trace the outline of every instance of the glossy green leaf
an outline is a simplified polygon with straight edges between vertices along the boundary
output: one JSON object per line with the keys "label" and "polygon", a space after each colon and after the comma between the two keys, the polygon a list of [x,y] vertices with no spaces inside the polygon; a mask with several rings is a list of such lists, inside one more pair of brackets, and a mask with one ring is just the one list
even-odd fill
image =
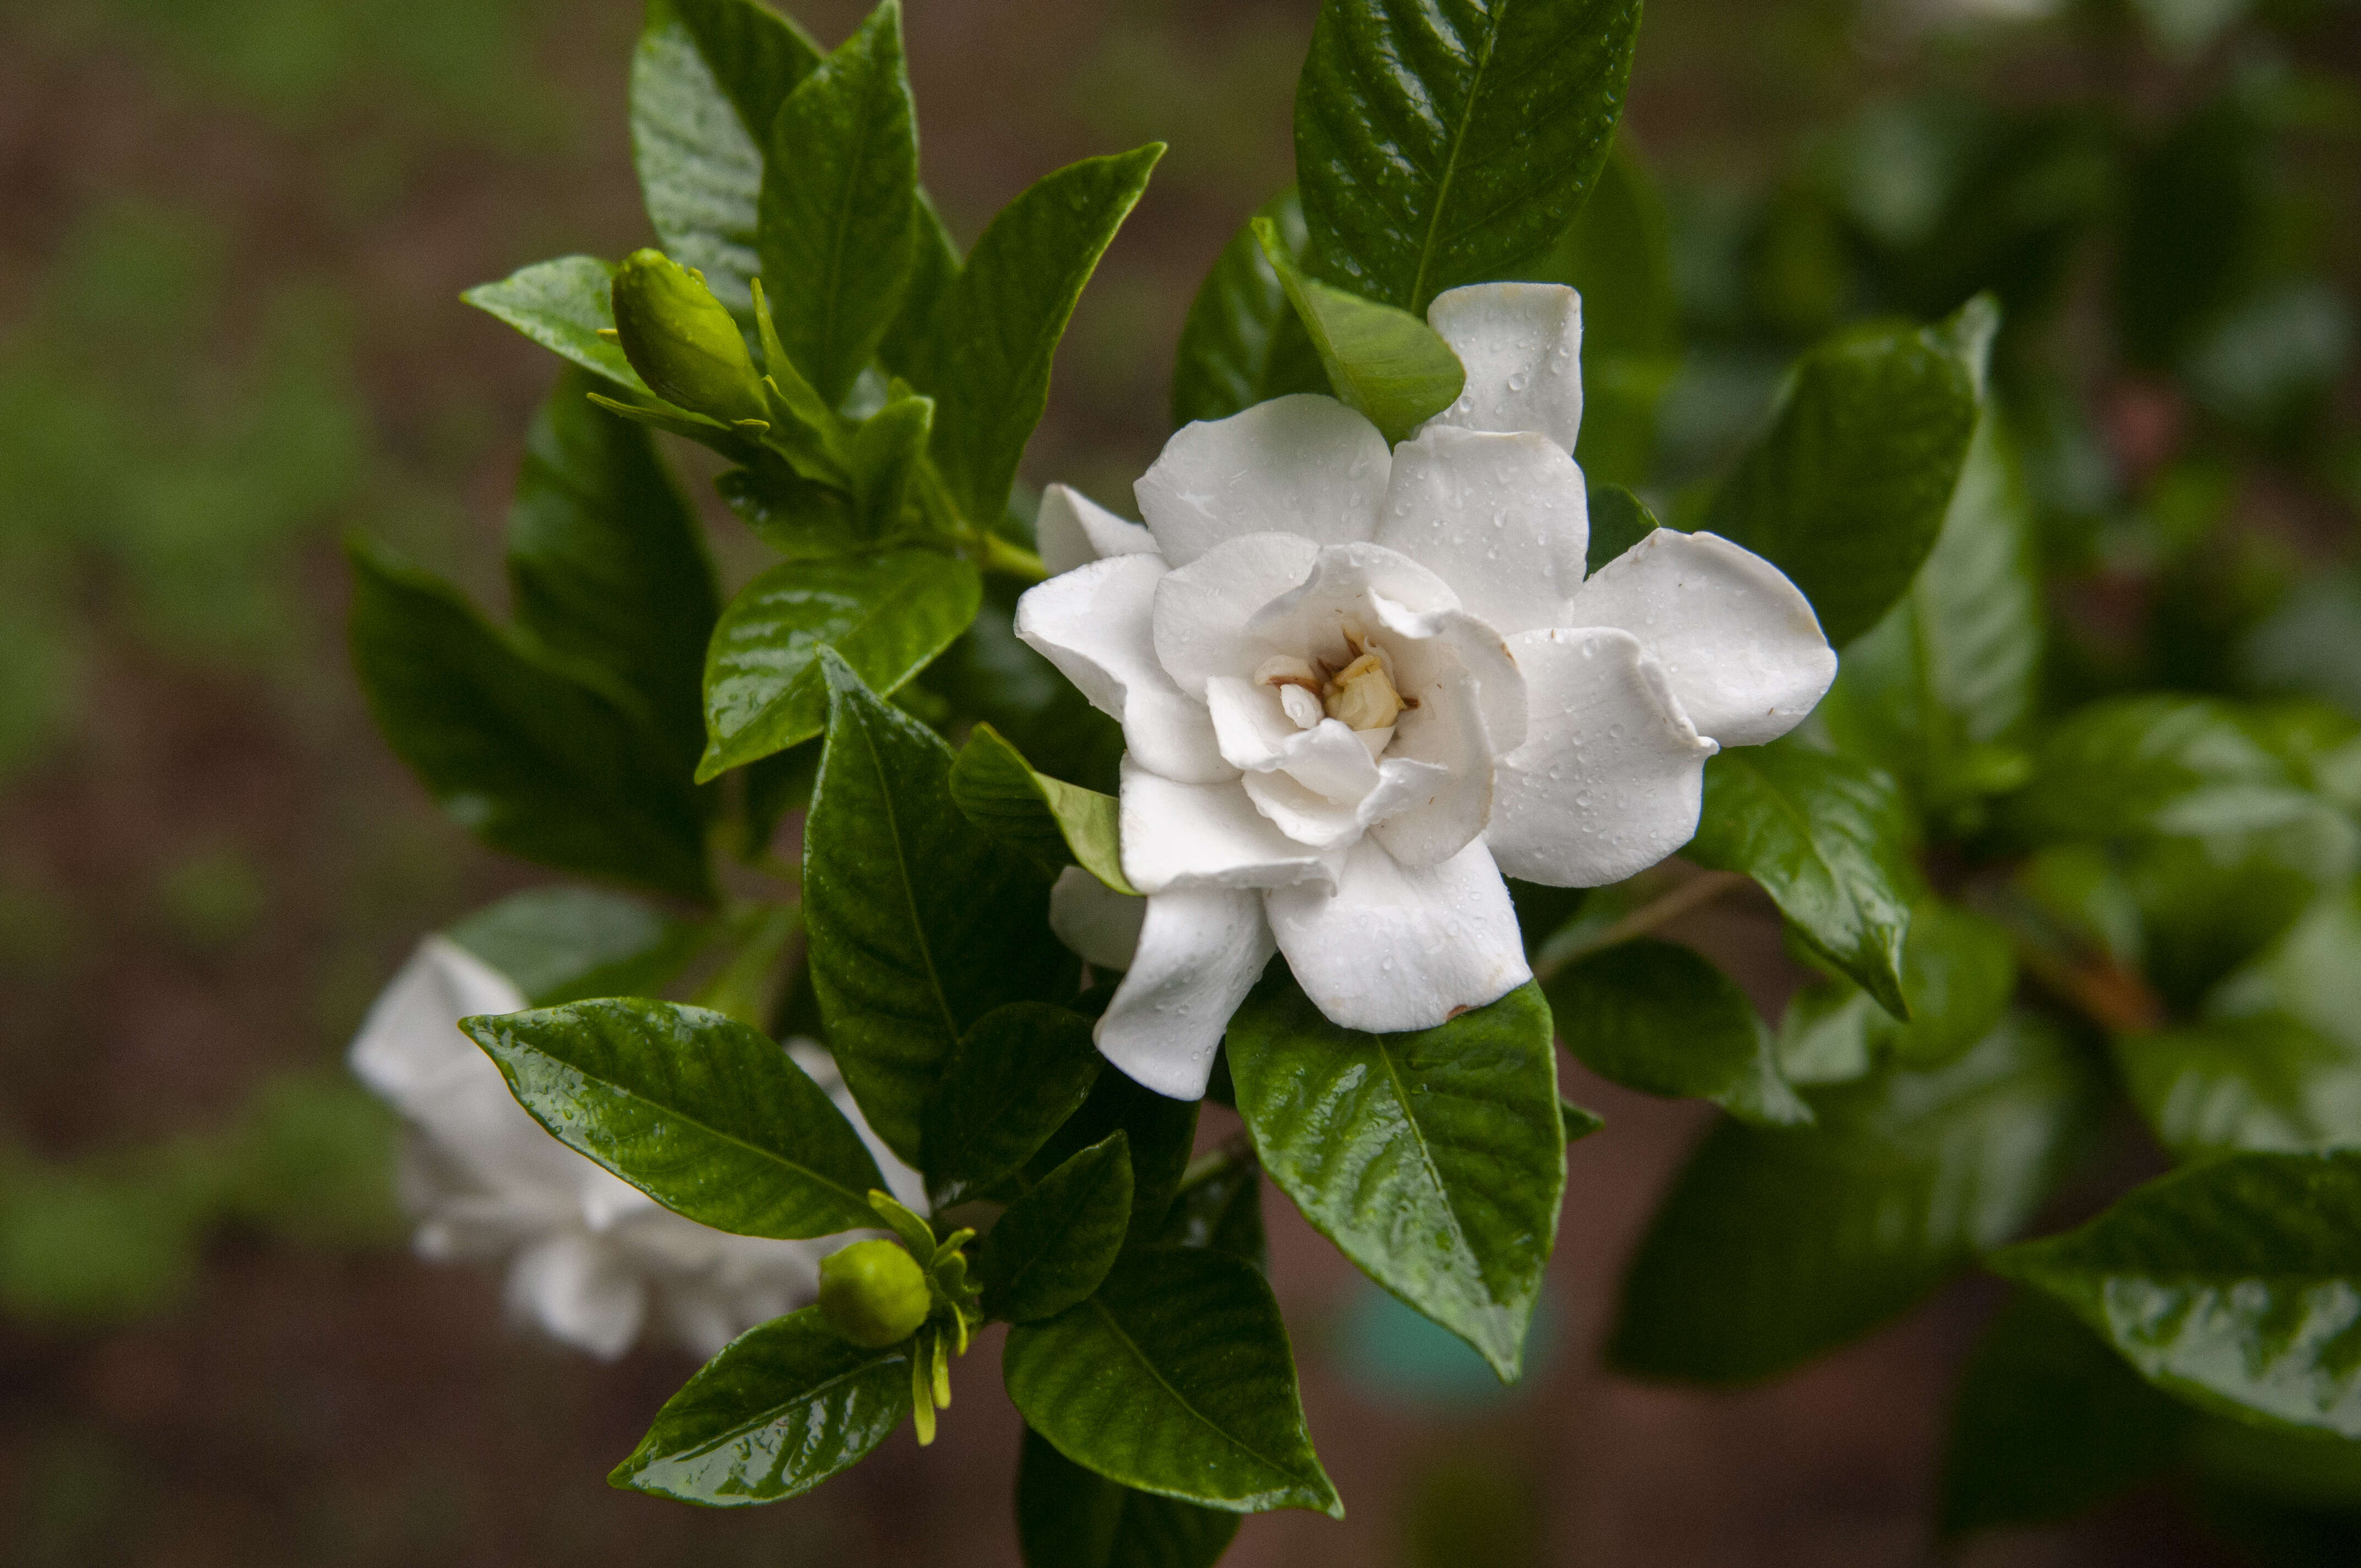
{"label": "glossy green leaf", "polygon": [[1776,1376],[1852,1340],[1910,1307],[2029,1222],[2088,1135],[2096,1089],[2076,1055],[2041,1022],[2019,1015],[1960,1059],[1929,1072],[1888,1067],[1858,1082],[1806,1092],[1818,1125],[1804,1130],[1766,1130],[1724,1122],[1698,1147],[1655,1217],[1627,1274],[1609,1359],[1621,1369],[1645,1377],[1735,1385]]}
{"label": "glossy green leaf", "polygon": [[1424,421],[1449,407],[1465,387],[1466,374],[1451,346],[1420,317],[1306,278],[1280,230],[1271,219],[1258,217],[1249,225],[1310,337],[1334,395],[1372,421],[1391,444],[1408,438]]}
{"label": "glossy green leaf", "polygon": [[1213,1568],[1234,1538],[1241,1519],[1235,1512],[1202,1508],[1122,1486],[1068,1461],[1048,1442],[1027,1429],[1022,1442],[1016,1483],[1016,1520],[1019,1543],[1027,1568]]}
{"label": "glossy green leaf", "polygon": [[849,458],[863,530],[871,538],[889,538],[905,530],[906,502],[930,441],[935,408],[933,399],[906,394],[908,389],[896,382],[892,399],[855,430],[850,444]]}
{"label": "glossy green leaf", "polygon": [[1592,485],[1587,495],[1589,529],[1587,571],[1592,575],[1633,547],[1661,525],[1645,503],[1629,490],[1615,485]]}
{"label": "glossy green leaf", "polygon": [[1598,1073],[1627,1087],[1663,1096],[1708,1098],[1744,1121],[1768,1126],[1809,1124],[1812,1113],[1781,1075],[1767,1029],[1743,992],[1708,959],[1687,947],[1642,938],[1589,954],[1553,974],[1545,984],[1550,1008],[1567,1048]]}
{"label": "glossy green leaf", "polygon": [[710,898],[701,808],[686,777],[661,766],[661,750],[643,723],[611,697],[563,673],[513,634],[488,623],[453,589],[364,541],[350,546],[357,582],[350,626],[355,668],[379,729],[447,814],[497,849],[555,868],[701,901]]}
{"label": "glossy green leaf", "polygon": [[918,153],[916,113],[904,64],[900,0],[884,0],[861,28],[787,95],[764,139],[767,156],[759,204],[758,247],[766,293],[786,353],[829,408],[839,407],[897,314],[912,265]]}
{"label": "glossy green leaf", "polygon": [[1559,1107],[1565,1141],[1569,1146],[1604,1128],[1604,1119],[1595,1113],[1567,1101],[1561,1100]]}
{"label": "glossy green leaf", "polygon": [[2012,804],[2010,821],[2017,831],[2036,839],[2209,836],[2269,829],[2316,816],[2325,808],[2291,761],[2268,743],[2253,724],[2253,713],[2221,700],[2158,693],[2097,701],[2070,715],[2051,729],[2037,752],[2032,778]]}
{"label": "glossy green leaf", "polygon": [[820,52],[796,26],[756,0],[653,0],[631,66],[630,105],[633,155],[649,218],[672,258],[701,271],[719,300],[742,318],[751,312],[751,280],[761,269],[756,238],[763,147],[783,101],[819,63]]}
{"label": "glossy green leaf", "polygon": [[1046,406],[1053,358],[1079,296],[1116,231],[1138,200],[1164,146],[1159,142],[1123,155],[1086,159],[1042,178],[995,215],[940,303],[932,328],[928,370],[912,378],[938,399],[934,455],[953,494],[972,521],[988,522],[1004,513],[1022,453]]}
{"label": "glossy green leaf", "polygon": [[1269,1288],[1251,1265],[1218,1252],[1181,1248],[1143,1248],[1124,1255],[1092,1299],[1049,1321],[1011,1330],[1004,1354],[1004,1373],[1011,1398],[1030,1426],[1071,1462],[1137,1490],[1238,1512],[1303,1507],[1342,1517],[1343,1507],[1314,1455],[1304,1425],[1288,1336]]}
{"label": "glossy green leaf", "polygon": [[1549,1007],[1534,984],[1426,1032],[1381,1036],[1345,1030],[1327,1021],[1282,968],[1266,977],[1234,1017],[1225,1044],[1239,1109],[1268,1173],[1307,1218],[1372,1278],[1481,1352],[1504,1382],[1519,1376],[1527,1327],[1555,1234],[1566,1163]]}
{"label": "glossy green leaf", "polygon": [[533,1007],[546,1007],[591,997],[653,995],[683,969],[710,934],[708,923],[675,919],[634,900],[587,888],[555,885],[523,891],[476,911],[445,929],[445,935],[509,979]]}
{"label": "glossy green leaf", "polygon": [[932,352],[931,329],[936,314],[964,265],[961,253],[928,194],[920,188],[913,220],[914,232],[912,262],[899,313],[877,348],[879,362],[892,374],[915,383],[927,380]]}
{"label": "glossy green leaf", "polygon": [[461,1026],[499,1065],[516,1097],[553,1135],[678,1212],[731,1234],[784,1238],[818,1237],[874,1224],[866,1193],[884,1185],[877,1166],[850,1122],[776,1043],[756,1029],[711,1010],[646,999],[604,999],[543,1010],[468,1019]]}
{"label": "glossy green leaf", "polygon": [[1191,1165],[1155,1238],[1158,1245],[1210,1248],[1246,1259],[1267,1271],[1267,1237],[1260,1207],[1261,1180],[1259,1162],[1244,1150],[1221,1150]]}
{"label": "glossy green leaf", "polygon": [[1810,598],[1830,643],[1840,647],[1876,624],[1909,587],[1936,544],[1971,444],[1981,404],[1981,345],[1997,319],[1989,302],[1979,299],[1950,322],[1928,329],[1874,325],[1852,329],[1818,345],[1796,365],[1769,429],[1749,448],[1707,509],[1701,526],[1751,549],[1777,565]]}
{"label": "glossy green leaf", "polygon": [[1297,173],[1317,269],[1365,296],[1422,313],[1437,291],[1500,275],[1555,239],[1574,220],[1603,167],[1620,111],[1642,10],[1638,0],[1525,0],[1509,5],[1448,0],[1415,5],[1328,0],[1322,7],[1295,97]]}
{"label": "glossy green leaf", "polygon": [[2016,990],[2016,964],[2008,930],[1982,916],[1928,895],[1914,905],[1905,946],[1903,984],[1911,1007],[1910,1021],[1898,1022],[1865,992],[1843,978],[1828,978],[1797,992],[1781,1023],[1778,1046],[1780,1064],[1791,1081],[1820,1083],[1857,1079],[1885,1056],[1920,1069],[1941,1065],[1981,1041],[2003,1017]]}
{"label": "glossy green leaf", "polygon": [[1750,875],[1764,888],[1808,946],[1872,994],[1893,1015],[1907,1017],[1901,963],[1917,873],[1910,857],[1913,831],[1892,776],[1856,760],[1820,753],[1790,741],[1721,752],[1707,764],[1700,826],[1684,855],[1700,865]]}
{"label": "glossy green leaf", "polygon": [[[1297,392],[1330,392],[1329,377],[1250,221],[1224,248],[1196,294],[1182,328],[1173,376],[1172,421],[1175,425],[1224,418],[1272,398]],[[1291,189],[1264,204],[1256,220],[1269,220],[1290,254],[1301,258],[1306,240],[1301,203]]]}
{"label": "glossy green leaf", "polygon": [[807,480],[782,465],[764,465],[760,468],[736,468],[723,473],[715,481],[716,491],[732,512],[768,546],[791,561],[825,560],[875,553],[879,541],[864,522],[852,499],[835,488]]}
{"label": "glossy green leaf", "polygon": [[2074,1310],[2151,1382],[2205,1407],[2264,1422],[2361,1437],[2361,1151],[2321,1154],[2243,1153],[2168,1175],[2136,1190],[2079,1230],[2008,1248],[1991,1261],[2000,1273],[2047,1291]]}
{"label": "glossy green leaf", "polygon": [[986,723],[973,730],[950,776],[953,797],[969,817],[1053,870],[1067,864],[1080,865],[1115,892],[1137,895],[1121,870],[1117,798],[1036,773],[1020,753]]}
{"label": "glossy green leaf", "polygon": [[592,256],[575,255],[528,266],[500,281],[478,285],[462,294],[463,301],[500,319],[535,342],[607,380],[647,398],[653,396],[617,343],[598,334],[614,327],[611,302],[613,265]]}
{"label": "glossy green leaf", "polygon": [[983,1310],[992,1318],[1020,1323],[1052,1318],[1084,1300],[1096,1290],[1124,1245],[1132,1209],[1133,1192],[1126,1138],[1120,1130],[1069,1158],[1010,1205],[983,1238],[975,1256],[975,1269],[983,1287]]}
{"label": "glossy green leaf", "polygon": [[777,1501],[807,1491],[877,1448],[910,1411],[911,1378],[906,1347],[874,1351],[853,1346],[828,1327],[814,1306],[756,1327],[732,1343],[665,1403],[641,1444],[610,1475],[609,1485],[706,1506],[734,1507]]}
{"label": "glossy green leaf", "polygon": [[508,530],[508,568],[516,622],[549,650],[601,669],[642,703],[678,769],[691,769],[704,744],[700,686],[707,641],[719,606],[699,526],[642,429],[600,410],[586,400],[598,383],[584,373],[562,376],[532,427]]}
{"label": "glossy green leaf", "polygon": [[1079,966],[1047,930],[1049,878],[1029,861],[972,827],[950,798],[950,750],[927,728],[885,704],[833,652],[821,653],[829,696],[828,740],[805,835],[803,870],[811,972],[840,1069],[873,1130],[901,1157],[920,1168],[923,1113],[936,1078],[969,1026],[1004,1003],[1072,994]]}
{"label": "glossy green leaf", "polygon": [[1950,1536],[1994,1527],[2044,1523],[2072,1517],[2170,1467],[2178,1456],[2188,1412],[2142,1380],[2073,1314],[2037,1291],[2014,1293],[1987,1329],[1969,1360],[1954,1400],[1941,1481],[1940,1528]]}
{"label": "glossy green leaf", "polygon": [[1189,1168],[1200,1109],[1199,1102],[1172,1100],[1146,1089],[1117,1070],[1103,1070],[1081,1107],[1058,1130],[1025,1167],[1024,1179],[1037,1182],[1078,1152],[1121,1129],[1126,1135],[1133,1181],[1133,1212],[1127,1244],[1140,1245],[1158,1236],[1169,1217]]}
{"label": "glossy green leaf", "polygon": [[981,595],[980,575],[968,562],[929,551],[904,550],[838,560],[785,562],[755,577],[725,609],[715,628],[706,664],[706,719],[709,740],[697,775],[702,780],[807,740],[825,727],[829,698],[819,663],[823,649],[842,657],[873,690],[888,696],[900,688],[964,630],[976,613]]}
{"label": "glossy green leaf", "polygon": [[1099,1078],[1103,1061],[1092,1038],[1092,1020],[1069,1009],[1036,1002],[1016,1002],[988,1012],[967,1031],[943,1069],[928,1108],[925,1135],[928,1180],[940,1208],[1022,1168],[1084,1103]]}

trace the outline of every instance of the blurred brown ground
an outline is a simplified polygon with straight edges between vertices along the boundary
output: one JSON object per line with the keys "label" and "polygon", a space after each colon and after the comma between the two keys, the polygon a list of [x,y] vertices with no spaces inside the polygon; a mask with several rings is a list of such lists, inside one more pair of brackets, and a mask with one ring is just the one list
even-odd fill
{"label": "blurred brown ground", "polygon": [[[60,579],[67,613],[91,629],[72,723],[0,789],[0,1134],[36,1158],[71,1159],[218,1124],[269,1073],[329,1061],[414,936],[535,875],[494,861],[438,819],[373,735],[343,665],[337,524],[366,521],[496,599],[500,525],[526,420],[555,362],[455,298],[461,289],[549,254],[621,251],[642,240],[622,120],[632,0],[513,5],[514,115],[488,129],[445,132],[429,83],[358,70],[306,97],[214,70],[195,6],[0,4],[0,334],[27,329],[26,303],[90,213],[130,196],[202,216],[223,248],[227,282],[211,352],[234,364],[274,280],[322,280],[339,296],[368,448],[367,481],[285,543],[287,645],[266,662],[186,655],[146,628],[124,569],[101,552]],[[0,1561],[28,1564],[941,1564],[1013,1563],[1008,1504],[1018,1423],[999,1389],[994,1335],[960,1366],[942,1442],[922,1453],[904,1431],[872,1462],[795,1504],[711,1515],[609,1491],[601,1478],[690,1365],[653,1352],[604,1367],[508,1331],[489,1276],[415,1262],[397,1246],[318,1250],[234,1231],[211,1243],[188,1296],[125,1326],[0,1321]],[[1607,1115],[1609,1130],[1577,1147],[1554,1271],[1565,1344],[1515,1403],[1457,1416],[1370,1401],[1322,1349],[1359,1277],[1268,1192],[1275,1281],[1300,1343],[1312,1431],[1352,1514],[1249,1519],[1233,1563],[1908,1564],[1935,1560],[1927,1533],[1946,1387],[1993,1294],[1974,1284],[1799,1376],[1734,1397],[1642,1388],[1595,1369],[1616,1277],[1654,1198],[1706,1118],[1569,1073],[1569,1092]],[[1074,157],[1163,136],[1175,149],[1082,306],[1027,475],[1071,479],[1114,501],[1160,444],[1170,346],[1195,281],[1244,214],[1289,176],[1288,104],[1313,0],[915,0],[908,23],[930,188],[964,236],[1034,176]],[[1882,62],[1825,43],[1827,6],[1656,0],[1631,116],[1653,152],[1741,175],[1763,166],[1796,126],[1866,91]],[[1978,1567],[2213,1562],[2158,1498],[2139,1496],[2084,1527],[1980,1542],[1960,1560]],[[251,871],[260,911],[227,940],[196,940],[158,891],[190,857],[227,844]],[[1782,986],[1771,922],[1745,908],[1699,918],[1699,941],[1750,960],[1766,997]],[[801,16],[831,40],[857,16],[845,0],[807,0]]]}

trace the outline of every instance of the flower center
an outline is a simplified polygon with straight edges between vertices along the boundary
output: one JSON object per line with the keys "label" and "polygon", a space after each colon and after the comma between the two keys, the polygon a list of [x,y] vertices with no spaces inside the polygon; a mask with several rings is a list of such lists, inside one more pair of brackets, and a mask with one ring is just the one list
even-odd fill
{"label": "flower center", "polygon": [[1325,718],[1334,718],[1357,733],[1390,732],[1404,710],[1417,706],[1415,699],[1403,697],[1395,685],[1389,658],[1358,626],[1349,622],[1343,629],[1347,648],[1340,669],[1327,661],[1280,655],[1266,660],[1255,672],[1257,683],[1276,688],[1286,714],[1300,730],[1313,729]]}

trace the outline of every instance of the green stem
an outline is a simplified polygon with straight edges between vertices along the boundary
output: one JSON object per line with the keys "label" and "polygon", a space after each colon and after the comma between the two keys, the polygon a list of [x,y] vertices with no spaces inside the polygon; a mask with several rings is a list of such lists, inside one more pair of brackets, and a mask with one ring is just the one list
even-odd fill
{"label": "green stem", "polygon": [[994,533],[986,532],[982,537],[983,556],[980,564],[986,571],[996,571],[1033,584],[1045,580],[1049,574],[1039,555]]}
{"label": "green stem", "polygon": [[1647,934],[1684,916],[1703,907],[1752,881],[1737,872],[1708,871],[1698,872],[1614,923],[1574,944],[1536,970],[1536,979],[1543,980],[1580,958]]}

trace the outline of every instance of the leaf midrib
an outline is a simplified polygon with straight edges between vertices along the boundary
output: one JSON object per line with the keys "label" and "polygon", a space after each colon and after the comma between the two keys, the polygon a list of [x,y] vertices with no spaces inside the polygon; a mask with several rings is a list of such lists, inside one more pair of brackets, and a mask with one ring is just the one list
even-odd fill
{"label": "leaf midrib", "polygon": [[[828,1377],[795,1398],[764,1407],[762,1413],[728,1427],[709,1440],[651,1455],[639,1465],[642,1473],[649,1465],[663,1461],[676,1463],[703,1457],[747,1434],[779,1424],[792,1413],[815,1405],[840,1387],[878,1370],[895,1359],[907,1359],[888,1354]],[[896,1378],[894,1385],[899,1387],[901,1380]]]}
{"label": "leaf midrib", "polygon": [[1316,1493],[1320,1490],[1312,1481],[1236,1437],[1199,1409],[1173,1385],[1095,1294],[1085,1302],[1155,1382],[1188,1414],[1224,1442],[1295,1484]]}
{"label": "leaf midrib", "polygon": [[[846,652],[846,646],[888,614],[940,584],[924,573],[917,573],[895,584],[859,619],[833,636],[813,642],[807,663],[783,684],[778,694],[759,707],[724,740],[714,743],[726,766],[757,759],[738,758],[734,747],[808,691],[820,666],[820,650],[832,649],[850,664],[853,662]],[[897,681],[878,695],[888,696],[903,683]],[[909,552],[914,555],[932,552]]]}
{"label": "leaf midrib", "polygon": [[1426,291],[1427,279],[1438,243],[1437,237],[1469,129],[1472,124],[1500,31],[1515,0],[1499,0],[1497,10],[1489,14],[1490,27],[1485,38],[1482,54],[1470,78],[1463,113],[1453,133],[1422,241],[1408,308],[1415,312]]}
{"label": "leaf midrib", "polygon": [[953,1049],[961,1033],[937,966],[917,903],[902,838],[899,814],[883,761],[865,720],[860,726],[862,744],[877,783],[877,796],[883,805],[883,817],[891,839],[896,881],[925,971],[928,994],[940,1013],[942,1025]]}

